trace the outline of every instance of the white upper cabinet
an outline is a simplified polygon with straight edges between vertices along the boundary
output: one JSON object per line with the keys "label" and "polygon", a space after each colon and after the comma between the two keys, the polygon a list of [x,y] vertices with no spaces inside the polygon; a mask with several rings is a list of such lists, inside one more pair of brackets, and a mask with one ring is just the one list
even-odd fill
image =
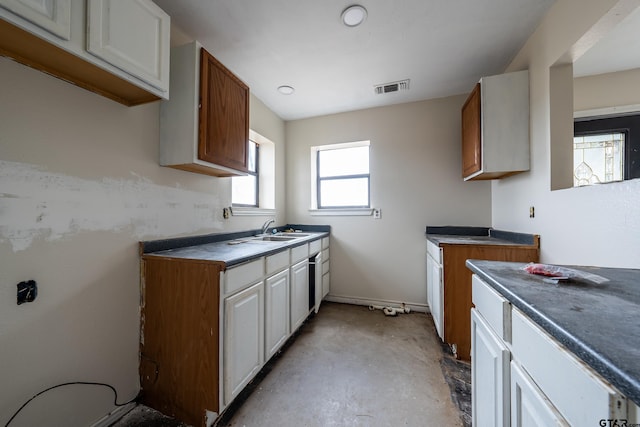
{"label": "white upper cabinet", "polygon": [[169,87],[169,63],[170,19],[168,15],[151,1],[139,0],[88,0],[88,35],[87,50],[94,55],[164,91]]}
{"label": "white upper cabinet", "polygon": [[0,5],[56,36],[66,40],[70,40],[71,28],[71,0],[0,0]]}
{"label": "white upper cabinet", "polygon": [[130,106],[169,98],[170,48],[170,17],[150,0],[0,0],[0,51],[19,62],[125,105]]}

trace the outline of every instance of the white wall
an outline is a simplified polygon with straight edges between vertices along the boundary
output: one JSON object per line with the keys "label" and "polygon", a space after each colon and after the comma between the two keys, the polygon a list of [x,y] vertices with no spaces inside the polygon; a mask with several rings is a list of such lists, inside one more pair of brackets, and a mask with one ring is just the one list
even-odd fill
{"label": "white wall", "polygon": [[[159,102],[130,108],[0,57],[0,265],[0,424],[4,425],[12,414],[30,397],[47,388],[68,381],[106,382],[117,389],[119,403],[132,399],[138,393],[139,264],[137,241],[170,237],[259,228],[265,217],[222,218],[222,208],[230,205],[230,179],[210,177],[158,166]],[[29,404],[11,425],[87,425],[114,409],[112,392],[106,387],[76,385],[48,391]],[[276,143],[276,169],[284,170],[284,123],[255,98],[251,98],[251,125],[255,130]],[[35,302],[16,306],[16,283],[35,278],[40,288]],[[284,223],[284,171],[277,175],[277,223]]]}
{"label": "white wall", "polygon": [[[532,163],[530,172],[492,183],[492,225],[497,228],[541,234],[541,258],[543,262],[570,264],[640,268],[640,180],[586,187],[550,191],[552,168],[563,168],[563,164],[554,163],[552,144],[571,144],[570,140],[551,142],[551,122],[550,67],[559,60],[574,60],[584,41],[583,34],[603,26],[602,17],[611,17],[610,9],[630,2],[626,0],[558,0],[514,60],[507,71],[529,68],[531,96],[531,153]],[[528,217],[528,206],[535,206],[537,215],[533,220]],[[565,84],[572,85],[570,73]]]}
{"label": "white wall", "polygon": [[[490,184],[486,182],[462,182],[461,173],[460,110],[466,96],[447,98],[364,110],[295,121],[286,122],[287,184],[287,217],[289,222],[328,224],[332,226],[331,253],[331,295],[348,299],[386,301],[426,304],[426,250],[425,227],[429,225],[473,225],[488,226],[490,222]],[[310,206],[310,146],[370,139],[371,204],[382,209],[382,220],[361,216],[347,217],[311,216],[308,211]]]}
{"label": "white wall", "polygon": [[637,109],[640,105],[640,69],[635,69],[583,77],[575,78],[573,82],[573,97],[574,111],[609,109],[633,106]]}

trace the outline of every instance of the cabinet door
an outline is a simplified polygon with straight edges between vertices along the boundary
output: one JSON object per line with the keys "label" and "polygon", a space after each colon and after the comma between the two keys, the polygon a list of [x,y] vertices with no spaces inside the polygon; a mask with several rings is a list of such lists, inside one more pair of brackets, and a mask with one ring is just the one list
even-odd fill
{"label": "cabinet door", "polygon": [[266,279],[265,332],[265,340],[266,360],[276,353],[289,336],[290,314],[289,268]]}
{"label": "cabinet door", "polygon": [[442,275],[442,267],[429,255],[427,255],[427,271],[428,293],[431,295],[428,298],[429,302],[429,306],[438,335],[443,339],[443,314],[444,304],[443,295],[444,293]]}
{"label": "cabinet door", "polygon": [[291,329],[293,333],[303,322],[309,313],[309,288],[308,265],[308,260],[305,260],[291,267]]}
{"label": "cabinet door", "polygon": [[199,134],[198,159],[244,172],[248,171],[247,166],[247,157],[249,134],[249,88],[211,55],[201,48],[201,67],[200,80],[201,102],[199,118]]}
{"label": "cabinet door", "polygon": [[149,0],[88,0],[88,30],[87,51],[111,64],[161,90],[167,92],[169,87],[170,18],[165,12]]}
{"label": "cabinet door", "polygon": [[479,82],[469,96],[462,109],[462,176],[466,177],[481,170],[482,161],[481,118],[481,87]]}
{"label": "cabinet door", "polygon": [[224,361],[224,395],[225,405],[231,401],[255,375],[262,367],[264,360],[264,287],[262,281],[225,299]]}
{"label": "cabinet door", "polygon": [[[327,271],[322,277],[322,298],[324,298],[329,294],[330,290],[330,273]],[[329,263],[324,263],[327,264]]]}
{"label": "cabinet door", "polygon": [[516,362],[511,362],[511,423],[512,427],[539,427],[562,426],[570,426],[558,412],[526,373],[518,366]]}
{"label": "cabinet door", "polygon": [[0,6],[7,9],[47,31],[65,40],[70,40],[71,16],[71,0],[0,0]]}
{"label": "cabinet door", "polygon": [[494,427],[509,426],[509,364],[510,354],[505,345],[490,328],[477,310],[472,309],[471,318],[471,346],[472,376],[471,380],[472,392],[472,425],[476,427]]}

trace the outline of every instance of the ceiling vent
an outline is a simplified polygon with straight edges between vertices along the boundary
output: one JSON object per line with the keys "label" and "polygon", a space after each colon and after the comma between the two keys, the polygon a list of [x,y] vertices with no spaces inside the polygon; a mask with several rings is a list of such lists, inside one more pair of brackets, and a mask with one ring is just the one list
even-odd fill
{"label": "ceiling vent", "polygon": [[410,79],[395,82],[382,84],[374,86],[375,93],[379,95],[380,94],[384,94],[388,93],[401,91],[405,91],[409,90],[409,85]]}

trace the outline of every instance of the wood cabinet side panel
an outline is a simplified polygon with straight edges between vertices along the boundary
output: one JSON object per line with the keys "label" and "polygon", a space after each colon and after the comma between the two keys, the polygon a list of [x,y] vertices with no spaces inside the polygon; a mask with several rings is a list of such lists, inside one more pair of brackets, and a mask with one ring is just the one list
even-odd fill
{"label": "wood cabinet side panel", "polygon": [[200,139],[198,156],[201,160],[242,171],[247,171],[247,157],[249,118],[249,88],[203,48],[201,54],[201,78]]}
{"label": "wood cabinet side panel", "polygon": [[457,345],[457,357],[463,360],[469,360],[470,356],[471,337],[470,324],[470,312],[472,305],[472,272],[465,265],[466,259],[477,259],[499,261],[537,262],[539,258],[539,249],[534,246],[498,246],[494,245],[488,246],[464,245],[443,245],[444,291],[444,342]]}
{"label": "wood cabinet side panel", "polygon": [[137,86],[46,41],[0,18],[0,55],[10,57],[18,62],[113,100],[127,106],[131,106],[156,101],[159,97]]}
{"label": "wood cabinet side panel", "polygon": [[205,409],[218,413],[219,399],[219,274],[220,268],[215,264],[168,259],[144,259],[143,264],[141,351],[140,371],[143,403],[195,426],[205,425]]}
{"label": "wood cabinet side panel", "polygon": [[480,171],[482,166],[482,160],[481,119],[481,86],[478,82],[469,96],[462,109],[462,174],[463,178]]}

